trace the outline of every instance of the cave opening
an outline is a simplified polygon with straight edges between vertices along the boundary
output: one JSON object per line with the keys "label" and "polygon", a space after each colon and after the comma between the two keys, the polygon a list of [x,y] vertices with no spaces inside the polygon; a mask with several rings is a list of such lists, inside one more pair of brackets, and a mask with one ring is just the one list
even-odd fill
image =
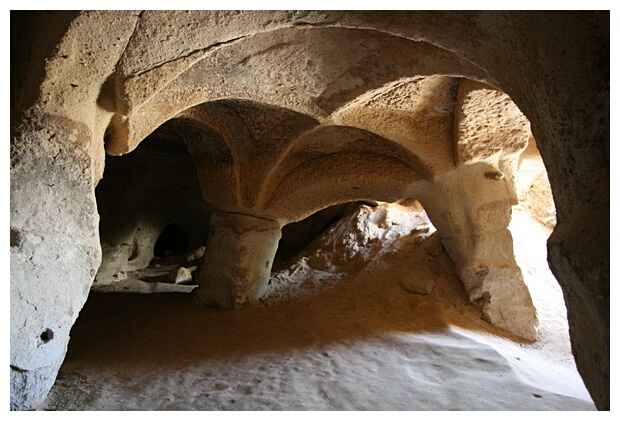
{"label": "cave opening", "polygon": [[188,239],[186,233],[181,229],[177,223],[174,223],[166,226],[156,240],[154,247],[154,257],[161,259],[164,259],[173,255],[188,251]]}
{"label": "cave opening", "polygon": [[[104,176],[95,190],[100,217],[100,236],[103,258],[93,285],[93,291],[124,291],[155,292],[168,288],[176,283],[184,283],[176,288],[191,290],[191,278],[201,257],[200,252],[208,238],[210,211],[203,203],[194,163],[182,139],[166,125],[149,136],[131,153],[121,156],[107,156]],[[179,274],[180,267],[185,269]]]}
{"label": "cave opening", "polygon": [[358,202],[351,202],[333,205],[314,213],[299,221],[287,224],[282,227],[282,237],[279,241],[277,251],[274,260],[274,268],[285,265],[288,260],[304,250],[308,245],[333,224],[343,217],[344,210],[347,205],[354,204]]}

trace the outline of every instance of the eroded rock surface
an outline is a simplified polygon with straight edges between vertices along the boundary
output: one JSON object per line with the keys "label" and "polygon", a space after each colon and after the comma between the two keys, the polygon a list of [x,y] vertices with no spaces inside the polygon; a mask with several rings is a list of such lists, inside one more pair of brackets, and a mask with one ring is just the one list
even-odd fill
{"label": "eroded rock surface", "polygon": [[[132,260],[135,269],[151,264],[158,235],[173,222],[194,237],[187,247],[207,246],[203,263],[218,255],[212,238],[203,238],[213,210],[274,223],[254,262],[239,237],[228,248],[241,259],[217,270],[243,272],[242,293],[230,274],[222,275],[217,295],[227,304],[258,300],[282,227],[337,204],[353,201],[417,199],[423,204],[473,301],[479,303],[487,319],[524,338],[534,339],[537,323],[534,309],[514,257],[508,225],[511,210],[529,189],[519,185],[518,177],[533,137],[547,168],[557,210],[557,226],[549,243],[549,261],[565,292],[575,355],[584,380],[600,410],[609,408],[609,246],[605,240],[609,235],[609,14],[605,12],[378,12],[93,11],[74,13],[12,13],[11,212],[11,407],[15,409],[33,409],[46,394],[64,357],[71,327],[88,294],[104,251],[100,277],[113,283],[125,276]],[[189,153],[168,177],[171,181],[194,175],[191,195],[161,189],[161,184],[149,183],[150,167],[142,160],[138,178],[128,177],[125,184],[164,199],[147,210],[140,192],[115,195],[119,220],[106,229],[106,207],[95,203],[95,185],[107,183],[112,156],[138,152],[142,142],[161,127],[158,136],[176,139]],[[589,220],[587,229],[579,229],[582,220]],[[30,33],[18,27],[42,29]],[[184,220],[174,213],[182,207]]]}
{"label": "eroded rock surface", "polygon": [[267,284],[281,235],[281,226],[275,221],[237,214],[232,214],[218,211],[213,213],[211,219],[211,230],[198,277],[199,289],[194,301],[199,305],[211,305],[220,308],[237,308],[247,303],[254,303],[262,296]]}

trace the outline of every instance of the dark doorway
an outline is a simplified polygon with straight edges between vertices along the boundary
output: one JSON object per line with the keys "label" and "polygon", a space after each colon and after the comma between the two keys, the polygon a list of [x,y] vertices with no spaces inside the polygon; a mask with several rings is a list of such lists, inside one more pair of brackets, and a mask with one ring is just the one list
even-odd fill
{"label": "dark doorway", "polygon": [[177,223],[166,226],[156,241],[154,248],[154,256],[162,259],[174,254],[178,254],[187,250],[188,241],[187,236]]}

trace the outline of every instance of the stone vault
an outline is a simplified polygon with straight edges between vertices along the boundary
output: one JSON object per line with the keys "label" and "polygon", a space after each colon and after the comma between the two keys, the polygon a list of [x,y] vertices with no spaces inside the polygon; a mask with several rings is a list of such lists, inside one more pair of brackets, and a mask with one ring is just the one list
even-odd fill
{"label": "stone vault", "polygon": [[[535,309],[514,258],[508,224],[520,192],[515,179],[519,160],[534,140],[547,167],[558,214],[558,224],[549,242],[549,262],[565,293],[575,361],[598,408],[609,409],[609,13],[600,12],[366,12],[101,11],[11,13],[11,408],[33,409],[49,392],[66,351],[71,329],[98,271],[130,263],[137,267],[151,260],[156,237],[182,214],[197,222],[184,230],[197,234],[187,242],[206,241],[205,258],[198,274],[197,304],[233,308],[258,300],[271,267],[283,226],[340,203],[367,199],[389,201],[412,198],[420,201],[435,225],[471,299],[480,306],[486,320],[522,338],[535,341],[537,324]],[[153,214],[142,208],[136,197],[149,193],[148,165],[170,165],[163,178],[170,181],[170,194]],[[124,213],[123,226],[107,225],[108,215]],[[97,207],[95,187],[114,199]],[[108,173],[116,164],[118,181],[108,181]]]}

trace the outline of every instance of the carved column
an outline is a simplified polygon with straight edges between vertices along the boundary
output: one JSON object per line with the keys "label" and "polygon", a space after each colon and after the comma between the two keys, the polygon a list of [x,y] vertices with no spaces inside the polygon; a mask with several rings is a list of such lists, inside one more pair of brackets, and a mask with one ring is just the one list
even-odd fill
{"label": "carved column", "polygon": [[199,305],[215,306],[219,308],[238,308],[247,303],[256,302],[265,291],[281,235],[281,227],[278,222],[247,215],[217,211],[212,214],[210,222],[211,228],[202,264],[199,271],[198,280],[199,288],[194,301]]}
{"label": "carved column", "polygon": [[431,188],[426,191],[421,200],[431,220],[437,228],[447,252],[455,262],[456,268],[471,301],[479,306],[486,321],[524,339],[535,341],[539,323],[528,288],[525,284],[521,270],[515,260],[512,236],[508,228],[514,201],[509,182],[500,171],[485,162],[461,167],[455,171],[435,180]]}

